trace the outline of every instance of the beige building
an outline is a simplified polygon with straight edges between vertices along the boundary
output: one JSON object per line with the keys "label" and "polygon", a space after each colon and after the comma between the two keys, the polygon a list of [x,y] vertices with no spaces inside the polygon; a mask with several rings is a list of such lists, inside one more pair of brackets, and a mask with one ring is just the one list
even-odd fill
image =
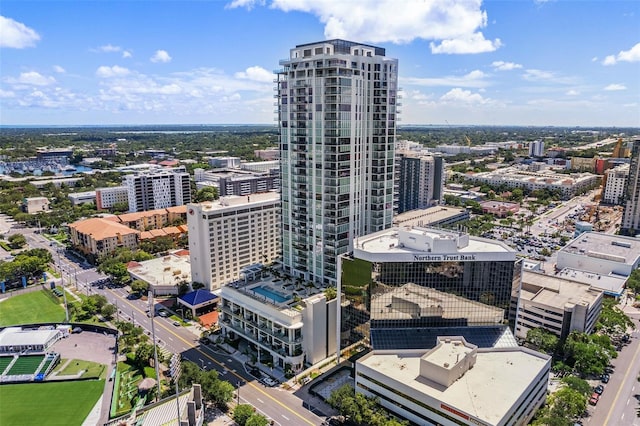
{"label": "beige building", "polygon": [[33,214],[41,212],[46,212],[50,211],[50,206],[49,208],[50,203],[47,197],[31,197],[29,198],[24,198],[22,208],[24,212],[29,214]]}
{"label": "beige building", "polygon": [[193,204],[187,204],[187,221],[189,236],[189,250],[191,255],[192,275],[193,281],[202,283],[211,291],[239,279],[242,268],[261,262],[269,264],[278,258],[281,252],[280,234],[280,221],[281,207],[280,194],[273,192],[244,196],[235,196],[221,197],[218,201]]}
{"label": "beige building", "polygon": [[555,276],[525,271],[522,275],[522,284],[519,302],[518,316],[515,329],[515,336],[521,338],[526,338],[527,332],[532,329],[542,327],[562,338],[566,337],[571,331],[590,333],[593,329],[602,307],[603,291],[586,284]]}
{"label": "beige building", "polygon": [[140,236],[140,231],[128,227],[120,223],[104,218],[91,218],[70,224],[69,227],[71,239],[73,246],[86,254],[92,254],[96,256],[100,256],[110,253],[118,247],[127,247],[133,249],[138,247]]}
{"label": "beige building", "polygon": [[545,400],[551,363],[551,357],[522,347],[508,348],[481,348],[469,343],[461,336],[438,337],[437,345],[433,349],[393,350],[375,350],[356,361],[355,391],[371,397],[377,397],[381,405],[399,417],[420,425],[436,424],[446,426],[471,425],[526,425]]}

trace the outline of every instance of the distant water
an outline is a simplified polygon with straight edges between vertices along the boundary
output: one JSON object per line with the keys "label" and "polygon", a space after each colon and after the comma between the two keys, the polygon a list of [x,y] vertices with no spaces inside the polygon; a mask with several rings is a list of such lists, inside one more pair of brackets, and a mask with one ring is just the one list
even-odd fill
{"label": "distant water", "polygon": [[[77,165],[79,166],[74,166],[76,170],[63,170],[65,171],[55,170],[56,176],[70,176],[76,173],[92,172],[90,171],[94,170],[88,167],[84,166]],[[26,171],[18,169],[14,169],[10,171],[15,171],[25,176],[28,175],[41,176],[43,172],[41,169],[34,169],[31,173],[31,171],[24,172]],[[0,165],[0,174],[4,174],[6,169],[5,167]]]}

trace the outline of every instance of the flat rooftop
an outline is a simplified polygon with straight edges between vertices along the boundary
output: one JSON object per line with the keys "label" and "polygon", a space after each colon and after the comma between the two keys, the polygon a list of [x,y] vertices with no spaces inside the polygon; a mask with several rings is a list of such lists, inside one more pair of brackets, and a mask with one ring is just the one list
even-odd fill
{"label": "flat rooftop", "polygon": [[511,261],[516,259],[516,251],[504,243],[499,241],[470,236],[464,233],[433,228],[413,226],[415,227],[395,227],[357,238],[354,242],[354,257],[370,261],[407,262],[466,261]]}
{"label": "flat rooftop", "polygon": [[422,394],[492,424],[497,424],[522,395],[537,376],[548,367],[549,357],[524,348],[511,348],[507,349],[478,349],[475,366],[447,388],[420,375],[420,361],[425,351],[411,351],[388,353],[375,351],[365,356],[357,362],[385,376],[391,381],[390,386],[395,389],[411,388],[415,392]]}
{"label": "flat rooftop", "polygon": [[570,268],[564,268],[556,275],[559,277],[568,279],[594,287],[602,290],[609,295],[618,296],[622,294],[627,278],[626,276],[612,274],[604,275],[591,272],[578,270]]}
{"label": "flat rooftop", "polygon": [[640,239],[636,238],[607,234],[599,232],[585,232],[577,237],[560,250],[558,254],[565,253],[574,254],[614,261],[636,266],[640,263]]}
{"label": "flat rooftop", "polygon": [[592,305],[598,298],[603,290],[594,288],[590,285],[582,282],[578,282],[567,278],[561,275],[548,275],[525,271],[522,275],[522,285],[521,298],[527,300],[536,302],[561,309],[567,304],[578,305]]}
{"label": "flat rooftop", "polygon": [[408,319],[434,316],[449,319],[465,318],[469,320],[469,325],[477,324],[501,324],[504,318],[504,313],[502,309],[467,299],[467,298],[410,283],[408,283],[391,291],[373,295],[371,302],[371,318],[375,320],[388,319]]}
{"label": "flat rooftop", "polygon": [[184,250],[180,250],[169,254],[169,255],[141,262],[137,262],[128,268],[128,271],[151,285],[156,286],[175,285],[179,282],[183,281],[191,282],[191,272],[190,257],[188,251]]}
{"label": "flat rooftop", "polygon": [[466,209],[455,208],[442,206],[431,207],[431,208],[415,210],[410,211],[399,214],[393,218],[393,226],[425,226],[442,222],[460,216],[468,216]]}

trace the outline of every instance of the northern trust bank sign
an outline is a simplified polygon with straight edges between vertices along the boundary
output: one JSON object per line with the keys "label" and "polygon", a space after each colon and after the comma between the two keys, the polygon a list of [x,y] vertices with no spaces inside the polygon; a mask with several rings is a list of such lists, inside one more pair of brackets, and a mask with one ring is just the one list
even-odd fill
{"label": "northern trust bank sign", "polygon": [[424,255],[417,255],[417,254],[413,256],[413,260],[417,262],[439,262],[446,261],[444,262],[457,261],[476,261],[476,254],[462,254]]}

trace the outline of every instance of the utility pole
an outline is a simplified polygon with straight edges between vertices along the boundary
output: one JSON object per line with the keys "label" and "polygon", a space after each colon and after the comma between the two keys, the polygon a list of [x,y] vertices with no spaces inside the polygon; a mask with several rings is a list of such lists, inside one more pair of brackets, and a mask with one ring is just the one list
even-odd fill
{"label": "utility pole", "polygon": [[[155,332],[154,317],[155,317],[153,292],[148,290],[149,314],[151,318],[152,335],[154,351],[154,361],[156,377],[157,387],[157,400],[159,401],[161,397],[160,381],[159,368],[158,355],[156,337]],[[178,422],[179,424],[179,417]]]}

